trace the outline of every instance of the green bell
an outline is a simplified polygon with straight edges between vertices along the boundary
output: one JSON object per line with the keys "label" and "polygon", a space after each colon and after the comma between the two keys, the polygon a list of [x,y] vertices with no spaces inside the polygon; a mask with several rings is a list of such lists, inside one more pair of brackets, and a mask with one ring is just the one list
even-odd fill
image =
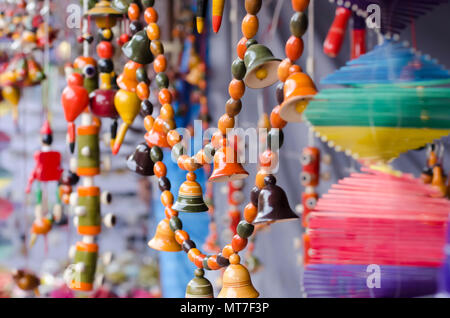
{"label": "green bell", "polygon": [[152,63],[154,59],[153,55],[150,50],[150,44],[151,42],[147,36],[145,29],[138,32],[123,46],[122,50],[126,57],[135,62],[143,65],[147,64]]}
{"label": "green bell", "polygon": [[177,200],[171,208],[179,212],[185,212],[192,213],[205,212],[209,210],[208,206],[204,203],[202,189],[199,183],[195,181],[197,176],[192,172],[187,173],[187,180],[180,186]]}
{"label": "green bell", "polygon": [[273,84],[278,80],[277,73],[278,66],[282,60],[275,58],[270,50],[265,46],[261,44],[253,44],[248,47],[244,56],[244,61],[246,68],[246,74],[244,78],[244,81],[247,87],[253,88],[257,89],[267,87]]}
{"label": "green bell", "polygon": [[123,14],[127,14],[128,8],[130,4],[134,2],[133,0],[112,0],[111,3],[111,7],[120,12]]}
{"label": "green bell", "polygon": [[188,298],[214,298],[213,288],[212,285],[208,279],[204,278],[204,270],[199,268],[195,269],[195,277],[187,285],[185,297]]}

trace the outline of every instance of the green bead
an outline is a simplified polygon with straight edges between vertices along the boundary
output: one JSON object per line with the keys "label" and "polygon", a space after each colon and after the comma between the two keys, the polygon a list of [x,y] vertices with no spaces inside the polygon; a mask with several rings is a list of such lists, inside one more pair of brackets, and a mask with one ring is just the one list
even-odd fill
{"label": "green bead", "polygon": [[242,80],[245,76],[246,72],[246,69],[244,61],[238,58],[233,61],[231,69],[233,77],[238,80]]}
{"label": "green bead", "polygon": [[147,8],[149,7],[153,7],[154,3],[154,0],[141,0],[141,2],[143,6],[143,7]]}
{"label": "green bead", "polygon": [[176,216],[172,216],[170,219],[169,224],[170,228],[174,233],[177,230],[181,230],[182,228],[182,221]]}
{"label": "green bead", "polygon": [[203,260],[202,265],[203,263],[203,268],[207,270],[211,270],[208,265],[208,260],[210,256],[206,256]]}
{"label": "green bead", "polygon": [[240,221],[237,227],[237,233],[241,238],[245,238],[245,239],[251,236],[254,230],[254,226],[246,221],[245,220],[241,220],[243,221]]}
{"label": "green bead", "polygon": [[136,77],[139,83],[140,82],[145,82],[147,85],[150,82],[146,71],[144,67],[141,67],[136,70]]}
{"label": "green bead", "polygon": [[290,21],[290,28],[291,34],[298,38],[302,37],[305,33],[308,27],[308,18],[306,14],[302,12],[296,12],[292,17]]}
{"label": "green bead", "polygon": [[156,146],[153,146],[151,149],[150,154],[151,160],[156,163],[156,162],[164,160],[163,159],[163,153],[160,147]]}
{"label": "green bead", "polygon": [[157,74],[155,78],[156,83],[159,89],[168,88],[169,82],[169,80],[166,74],[162,72],[161,72]]}
{"label": "green bead", "polygon": [[258,43],[255,39],[249,39],[246,43],[246,47],[249,48],[249,47]]}
{"label": "green bead", "polygon": [[186,149],[184,147],[181,143],[176,143],[172,148],[172,153],[171,151],[172,159],[176,162],[180,156],[187,153]]}

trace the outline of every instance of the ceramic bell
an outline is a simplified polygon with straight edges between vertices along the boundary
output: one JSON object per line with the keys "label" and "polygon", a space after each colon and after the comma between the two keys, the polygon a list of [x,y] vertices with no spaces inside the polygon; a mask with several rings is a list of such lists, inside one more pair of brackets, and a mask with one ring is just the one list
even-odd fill
{"label": "ceramic bell", "polygon": [[266,87],[272,85],[278,80],[277,73],[278,65],[280,64],[281,60],[275,58],[270,50],[265,46],[261,44],[252,44],[246,51],[244,57],[244,61],[246,68],[246,73],[244,80],[246,86],[257,89]]}
{"label": "ceramic bell", "polygon": [[86,15],[93,17],[98,28],[102,29],[107,28],[111,28],[115,26],[118,18],[122,17],[122,13],[112,7],[110,1],[102,0],[97,2],[94,8],[93,8],[86,13]]}
{"label": "ceramic bell", "polygon": [[259,296],[259,292],[253,286],[249,272],[245,266],[239,264],[240,260],[239,256],[235,255],[237,257],[230,257],[230,264],[225,271],[223,275],[222,282],[222,288],[217,298],[256,298]]}
{"label": "ceramic bell", "polygon": [[174,232],[170,228],[169,221],[168,219],[164,219],[158,224],[155,235],[148,243],[149,247],[159,251],[172,252],[176,252],[181,251],[181,247],[176,241]]}
{"label": "ceramic bell", "polygon": [[130,170],[143,176],[150,176],[154,175],[153,168],[154,164],[150,157],[150,148],[144,143],[140,143],[136,148],[134,153],[128,157],[127,161],[127,165]]}
{"label": "ceramic bell", "polygon": [[188,179],[180,186],[177,200],[171,208],[179,212],[190,212],[188,213],[204,212],[208,211],[208,207],[203,200],[203,196],[202,189],[199,183],[195,181],[196,177],[195,173],[189,172],[186,177]]}
{"label": "ceramic bell", "polygon": [[303,112],[306,108],[309,102],[317,92],[315,85],[311,78],[305,73],[299,72],[290,75],[285,82],[284,87],[284,101],[281,106],[280,115],[282,119],[288,122],[301,122]]}
{"label": "ceramic bell", "polygon": [[210,176],[209,181],[214,182],[223,182],[237,180],[246,178],[248,175],[248,173],[237,160],[237,153],[232,149],[228,146],[223,147],[217,151],[214,156],[214,169],[212,175]]}
{"label": "ceramic bell", "polygon": [[126,57],[135,62],[143,65],[147,64],[152,63],[154,58],[150,50],[150,41],[147,35],[145,30],[141,30],[134,35],[122,48],[122,50]]}
{"label": "ceramic bell", "polygon": [[209,280],[204,277],[204,270],[199,268],[195,269],[195,276],[188,284],[186,289],[185,298],[213,298],[214,294],[212,285]]}
{"label": "ceramic bell", "polygon": [[298,219],[298,217],[292,210],[289,205],[288,200],[286,194],[282,188],[276,185],[276,179],[273,175],[269,175],[264,178],[265,186],[260,192],[258,198],[258,213],[253,223],[256,224],[258,223],[287,221],[295,219]]}

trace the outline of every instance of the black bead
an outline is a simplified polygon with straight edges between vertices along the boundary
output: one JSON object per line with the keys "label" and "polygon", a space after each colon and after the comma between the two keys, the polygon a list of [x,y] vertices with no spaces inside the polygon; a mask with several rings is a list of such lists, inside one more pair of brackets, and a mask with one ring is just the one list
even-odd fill
{"label": "black bead", "polygon": [[281,105],[283,103],[284,99],[284,84],[285,83],[281,82],[277,85],[276,90],[276,96],[278,104],[279,105]]}
{"label": "black bead", "polygon": [[148,100],[144,100],[141,104],[141,106],[140,115],[145,118],[147,116],[151,116],[153,112],[153,104]]}
{"label": "black bead", "polygon": [[264,178],[264,182],[266,186],[269,185],[275,185],[276,183],[276,178],[274,176],[270,174],[271,175],[269,175]]}
{"label": "black bead", "polygon": [[107,59],[100,59],[98,62],[99,71],[102,73],[110,73],[114,71],[114,65],[112,61],[113,60]]}
{"label": "black bead", "polygon": [[219,253],[216,258],[216,261],[219,266],[224,267],[228,266],[229,264],[229,260],[224,257],[223,257],[221,253]]}
{"label": "black bead", "polygon": [[68,180],[70,185],[73,186],[75,185],[79,182],[80,178],[77,174],[71,171],[69,171],[68,176]]}
{"label": "black bead", "polygon": [[143,29],[143,24],[138,21],[132,21],[129,26],[130,31],[132,36],[136,35],[135,34]]}
{"label": "black bead", "polygon": [[170,181],[167,177],[163,176],[164,177],[159,178],[158,182],[159,188],[161,192],[166,191],[170,191],[171,189],[171,185]]}
{"label": "black bead", "polygon": [[250,196],[251,202],[256,208],[258,205],[258,199],[260,191],[260,189],[256,186],[252,188]]}
{"label": "black bead", "polygon": [[196,248],[196,245],[192,240],[188,239],[183,242],[182,246],[183,252],[184,250],[187,254],[188,253],[190,249],[195,248]]}
{"label": "black bead", "polygon": [[243,221],[240,221],[237,227],[237,234],[242,238],[246,239],[251,236],[254,230],[254,226],[246,221],[245,220],[241,220]]}
{"label": "black bead", "polygon": [[176,216],[172,216],[169,221],[169,225],[171,230],[174,232],[182,229],[182,221]]}
{"label": "black bead", "polygon": [[156,163],[156,162],[164,160],[163,159],[163,153],[160,147],[156,146],[155,146],[153,147],[152,147],[150,152],[150,156],[152,160],[152,161]]}
{"label": "black bead", "polygon": [[280,129],[271,129],[268,134],[267,139],[267,148],[273,151],[277,151],[282,147],[284,140],[284,134],[282,130]]}

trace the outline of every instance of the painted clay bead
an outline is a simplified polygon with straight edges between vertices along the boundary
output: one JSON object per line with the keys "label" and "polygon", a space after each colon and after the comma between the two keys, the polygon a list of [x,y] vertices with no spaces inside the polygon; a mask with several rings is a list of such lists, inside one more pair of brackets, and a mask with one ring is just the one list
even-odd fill
{"label": "painted clay bead", "polygon": [[166,176],[159,178],[158,183],[159,188],[161,192],[166,191],[170,191],[171,189],[171,185],[170,181]]}
{"label": "painted clay bead", "polygon": [[272,128],[277,128],[281,129],[285,127],[287,123],[287,122],[282,119],[280,115],[280,112],[281,106],[279,105],[272,110],[270,117],[270,121]]}
{"label": "painted clay bead", "polygon": [[217,264],[221,267],[225,267],[229,265],[229,260],[222,255],[222,253],[218,253],[220,254],[217,254],[216,260]]}
{"label": "painted clay bead", "polygon": [[269,173],[263,170],[261,170],[257,172],[255,179],[255,185],[260,189],[261,189],[265,186],[264,181],[264,179],[268,174]]}
{"label": "painted clay bead", "polygon": [[245,64],[243,60],[239,58],[238,58],[234,60],[231,67],[232,74],[235,79],[239,80],[243,80],[243,77],[244,79],[246,73],[246,69]]}
{"label": "painted clay bead", "polygon": [[164,55],[158,55],[155,59],[153,63],[153,66],[154,70],[156,73],[165,72],[167,64],[167,63],[166,59]]}
{"label": "painted clay bead", "polygon": [[157,73],[157,74],[155,77],[155,81],[159,89],[168,88],[169,84],[169,80],[167,75],[163,72],[159,72],[161,73]]}
{"label": "painted clay bead", "polygon": [[217,257],[216,255],[212,255],[207,258],[207,263],[208,267],[212,270],[217,270],[221,267],[220,266],[217,262]]}
{"label": "painted clay bead", "polygon": [[190,261],[194,263],[195,257],[196,257],[202,253],[196,248],[191,248],[188,252],[188,257]]}
{"label": "painted clay bead", "polygon": [[182,229],[182,221],[176,216],[174,216],[170,218],[169,223],[170,229],[174,232]]}
{"label": "painted clay bead", "polygon": [[257,207],[251,203],[248,203],[244,209],[244,218],[248,223],[252,223],[256,217],[258,212],[257,209]]}
{"label": "painted clay bead", "polygon": [[292,8],[295,10],[293,11],[301,12],[305,11],[307,8],[310,2],[310,0],[291,0]]}
{"label": "painted clay bead", "polygon": [[154,0],[141,0],[142,5],[146,8],[153,7],[154,3]]}
{"label": "painted clay bead", "polygon": [[139,98],[139,99],[143,101],[148,99],[150,95],[150,92],[149,87],[145,82],[141,82],[137,85],[136,90],[136,92]]}
{"label": "painted clay bead", "polygon": [[227,246],[226,244],[222,250],[222,256],[228,259],[230,255],[231,256],[234,252],[234,251],[231,244],[227,244]]}
{"label": "painted clay bead", "polygon": [[108,29],[100,29],[99,32],[102,40],[109,41],[111,41],[113,35],[112,30],[107,28]]}
{"label": "painted clay bead", "polygon": [[262,3],[262,0],[245,0],[245,8],[246,12],[250,14],[255,15],[260,11]]}
{"label": "painted clay bead", "polygon": [[211,269],[208,264],[208,259],[209,261],[210,256],[206,256],[203,258],[202,267],[207,270],[211,270]]}
{"label": "painted clay bead", "polygon": [[97,45],[96,50],[99,57],[99,58],[104,59],[110,59],[113,57],[114,53],[114,49],[113,45],[109,42],[105,41],[102,41]]}
{"label": "painted clay bead", "polygon": [[163,191],[161,195],[161,201],[163,205],[167,207],[168,206],[172,206],[174,198],[172,193],[169,191]]}
{"label": "painted clay bead", "polygon": [[166,88],[164,88],[159,91],[158,96],[159,102],[162,104],[160,105],[169,104],[172,102],[172,95],[170,91]]}
{"label": "painted clay bead", "polygon": [[165,176],[166,176],[167,172],[167,168],[163,162],[159,161],[154,164],[154,174],[159,178]]}
{"label": "painted clay bead", "polygon": [[[235,235],[232,240],[231,246],[232,244],[232,249],[236,252],[238,252],[242,250],[246,247],[248,240],[245,238],[240,237],[239,235]],[[232,262],[231,258],[230,260],[230,264]]]}
{"label": "painted clay bead", "polygon": [[257,207],[258,205],[258,201],[260,190],[261,189],[256,186],[255,185],[252,189],[250,194],[250,198],[251,204]]}
{"label": "painted clay bead", "polygon": [[204,254],[200,254],[198,255],[194,258],[194,262],[195,266],[199,268],[203,268],[203,261],[205,257],[205,255]]}
{"label": "painted clay bead", "polygon": [[257,39],[251,39],[253,38],[249,39],[248,39],[246,43],[246,47],[248,48],[252,45],[257,44],[259,43],[255,40]]}
{"label": "painted clay bead", "polygon": [[300,58],[303,52],[304,48],[304,44],[302,39],[294,36],[291,36],[286,43],[285,49],[285,53],[288,58],[292,61],[295,61]]}
{"label": "painted clay bead", "polygon": [[257,16],[251,14],[247,14],[244,18],[242,22],[242,33],[246,38],[250,39],[254,37],[258,31],[259,26],[259,22]]}
{"label": "painted clay bead", "polygon": [[278,78],[281,82],[285,82],[289,75],[289,69],[292,65],[292,63],[289,58],[285,58],[279,65],[277,71]]}
{"label": "painted clay bead", "polygon": [[240,259],[239,255],[235,253],[236,254],[232,254],[229,259],[230,263],[230,264],[235,265],[240,263]]}
{"label": "painted clay bead", "polygon": [[192,249],[194,249],[196,248],[196,244],[192,240],[188,239],[186,240],[185,240],[181,243],[183,251],[187,253]]}
{"label": "painted clay bead", "polygon": [[279,105],[281,105],[283,103],[284,99],[284,84],[283,82],[279,82],[276,88],[276,98]]}
{"label": "painted clay bead", "polygon": [[145,127],[146,131],[150,131],[152,128],[154,124],[154,118],[152,116],[148,115],[144,118],[144,129]]}
{"label": "painted clay bead", "polygon": [[172,148],[172,153],[171,151],[172,156],[172,160],[173,159],[177,161],[181,156],[186,154],[187,153],[185,148],[182,143],[176,143]]}
{"label": "painted clay bead", "polygon": [[150,82],[146,71],[144,67],[141,67],[136,70],[136,79],[140,82],[145,82],[147,84],[151,83]]}
{"label": "painted clay bead", "polygon": [[155,23],[151,23],[147,26],[146,30],[148,38],[152,41],[158,40],[160,37],[160,31],[159,26]]}
{"label": "painted clay bead", "polygon": [[242,60],[244,59],[245,53],[247,49],[247,48],[246,44],[248,40],[246,37],[242,37],[238,43],[236,48],[238,57]]}
{"label": "painted clay bead", "polygon": [[163,159],[163,153],[160,147],[156,146],[153,146],[151,149],[150,154],[151,160],[154,162],[162,161]]}
{"label": "painted clay bead", "polygon": [[150,46],[151,54],[152,52],[153,56],[157,56],[161,54],[164,54],[164,49],[162,43],[158,40],[154,40],[156,41],[151,41]]}
{"label": "painted clay bead", "polygon": [[158,20],[158,14],[156,10],[154,8],[150,7],[146,9],[144,13],[144,18],[147,24],[154,23],[156,23]]}
{"label": "painted clay bead", "polygon": [[278,165],[278,154],[268,149],[261,154],[259,158],[260,160],[260,166],[266,169],[267,170],[268,169],[272,170],[274,168]]}
{"label": "painted clay bead", "polygon": [[139,19],[140,11],[139,6],[135,3],[133,3],[129,5],[128,10],[128,16],[130,20],[134,21]]}
{"label": "painted clay bead", "polygon": [[165,210],[164,210],[166,218],[170,219],[170,218],[174,216],[178,216],[178,211],[174,210],[170,207],[165,207]]}
{"label": "painted clay bead", "polygon": [[169,120],[174,118],[175,114],[173,109],[171,105],[169,104],[164,104],[161,108],[160,112],[160,116],[162,119]]}
{"label": "painted clay bead", "polygon": [[299,38],[303,36],[305,33],[308,27],[308,18],[306,14],[302,12],[297,12],[291,17],[290,24],[290,28],[291,34]]}
{"label": "painted clay bead", "polygon": [[185,241],[189,240],[189,235],[186,231],[182,230],[178,230],[176,231],[175,232],[175,239],[177,242],[177,243],[181,245]]}
{"label": "painted clay bead", "polygon": [[183,170],[187,170],[184,164],[185,164],[186,160],[190,157],[188,156],[184,154],[184,155],[179,156],[177,160],[177,164],[179,168]]}
{"label": "painted clay bead", "polygon": [[148,100],[143,100],[141,104],[141,109],[140,113],[144,118],[147,116],[151,116],[153,112],[153,104]]}
{"label": "painted clay bead", "polygon": [[237,227],[237,234],[242,238],[246,239],[251,236],[254,230],[254,226],[248,222],[244,220],[243,220],[241,221],[240,221]]}
{"label": "painted clay bead", "polygon": [[302,72],[302,68],[298,65],[295,64],[293,65],[289,68],[289,75],[293,75],[291,74]]}
{"label": "painted clay bead", "polygon": [[143,25],[138,21],[132,21],[129,26],[130,32],[133,37],[136,33],[137,33],[143,29]]}
{"label": "painted clay bead", "polygon": [[284,140],[284,134],[282,130],[280,129],[271,129],[268,134],[267,137],[267,147],[273,151],[277,151],[278,150],[282,147]]}
{"label": "painted clay bead", "polygon": [[229,89],[228,89],[230,97],[236,100],[238,100],[242,98],[245,92],[245,85],[243,81],[241,80],[233,79],[230,83],[229,85]]}
{"label": "painted clay bead", "polygon": [[225,107],[227,115],[231,117],[234,117],[240,113],[242,108],[242,103],[240,99],[239,100],[235,100],[231,98],[227,101],[227,102]]}
{"label": "painted clay bead", "polygon": [[167,142],[169,143],[170,147],[173,147],[181,141],[181,137],[179,133],[175,130],[171,130],[167,135]]}
{"label": "painted clay bead", "polygon": [[224,135],[227,133],[227,129],[231,129],[234,127],[235,123],[234,117],[231,117],[227,114],[225,114],[221,116],[218,122],[218,128],[223,135]]}

